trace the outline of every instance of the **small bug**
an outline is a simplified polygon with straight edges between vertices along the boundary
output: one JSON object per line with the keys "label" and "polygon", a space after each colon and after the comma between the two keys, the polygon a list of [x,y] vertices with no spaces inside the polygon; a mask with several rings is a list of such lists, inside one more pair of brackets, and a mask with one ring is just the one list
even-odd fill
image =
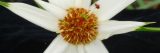
{"label": "small bug", "polygon": [[99,4],[95,4],[95,6],[98,10],[100,7],[100,5]]}

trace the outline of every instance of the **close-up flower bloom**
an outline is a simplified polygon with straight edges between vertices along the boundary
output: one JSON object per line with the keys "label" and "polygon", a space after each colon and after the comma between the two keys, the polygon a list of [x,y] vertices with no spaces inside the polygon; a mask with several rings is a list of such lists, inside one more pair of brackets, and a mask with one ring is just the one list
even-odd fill
{"label": "close-up flower bloom", "polygon": [[111,18],[117,14],[130,4],[134,2],[136,0],[99,0],[91,5],[91,0],[49,0],[49,2],[47,2],[40,0],[35,0],[35,2],[44,8],[40,8],[36,7],[23,3],[16,2],[12,3],[11,2],[6,6],[4,6],[16,14],[29,21],[41,27],[50,31],[55,32],[59,34],[48,47],[44,52],[45,53],[109,53],[107,49],[102,42],[102,40],[104,40],[108,38],[113,35],[125,33],[133,31],[137,29],[142,26],[146,25],[147,24],[143,22],[129,21],[123,21],[111,20]]}

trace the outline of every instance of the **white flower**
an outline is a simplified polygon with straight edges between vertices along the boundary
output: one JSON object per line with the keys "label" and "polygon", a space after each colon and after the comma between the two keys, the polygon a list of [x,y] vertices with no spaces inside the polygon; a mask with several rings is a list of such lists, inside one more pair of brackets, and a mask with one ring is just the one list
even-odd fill
{"label": "white flower", "polygon": [[132,31],[136,30],[139,27],[144,25],[146,24],[142,22],[128,21],[122,21],[110,20],[110,19],[126,7],[130,4],[136,0],[100,0],[95,3],[91,5],[91,0],[49,0],[49,3],[41,0],[35,0],[38,4],[42,6],[45,9],[41,9],[27,4],[21,3],[8,3],[10,4],[7,8],[11,10],[13,12],[17,14],[27,20],[50,31],[60,33],[53,41],[50,45],[45,51],[44,53],[108,53],[107,49],[106,49],[101,40],[107,39],[109,37],[116,34],[126,33]]}

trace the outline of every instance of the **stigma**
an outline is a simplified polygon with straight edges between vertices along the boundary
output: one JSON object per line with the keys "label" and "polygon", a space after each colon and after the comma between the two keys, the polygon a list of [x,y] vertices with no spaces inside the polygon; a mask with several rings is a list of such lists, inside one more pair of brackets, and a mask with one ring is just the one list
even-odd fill
{"label": "stigma", "polygon": [[98,29],[97,24],[98,26],[97,20],[97,16],[89,11],[89,10],[82,8],[70,8],[68,9],[67,10],[67,14],[64,18],[64,19],[59,20],[60,33],[65,41],[66,41],[71,44],[76,45],[85,44],[83,45],[91,43],[93,41],[97,38],[98,31],[96,30]]}

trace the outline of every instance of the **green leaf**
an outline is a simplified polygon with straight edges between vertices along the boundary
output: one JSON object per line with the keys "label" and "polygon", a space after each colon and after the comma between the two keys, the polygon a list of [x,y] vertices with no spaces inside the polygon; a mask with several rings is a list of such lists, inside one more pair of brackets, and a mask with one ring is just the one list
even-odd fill
{"label": "green leaf", "polygon": [[136,30],[134,31],[138,31],[151,32],[160,32],[160,27],[141,27]]}
{"label": "green leaf", "polygon": [[5,7],[9,7],[9,3],[0,1],[0,5]]}

